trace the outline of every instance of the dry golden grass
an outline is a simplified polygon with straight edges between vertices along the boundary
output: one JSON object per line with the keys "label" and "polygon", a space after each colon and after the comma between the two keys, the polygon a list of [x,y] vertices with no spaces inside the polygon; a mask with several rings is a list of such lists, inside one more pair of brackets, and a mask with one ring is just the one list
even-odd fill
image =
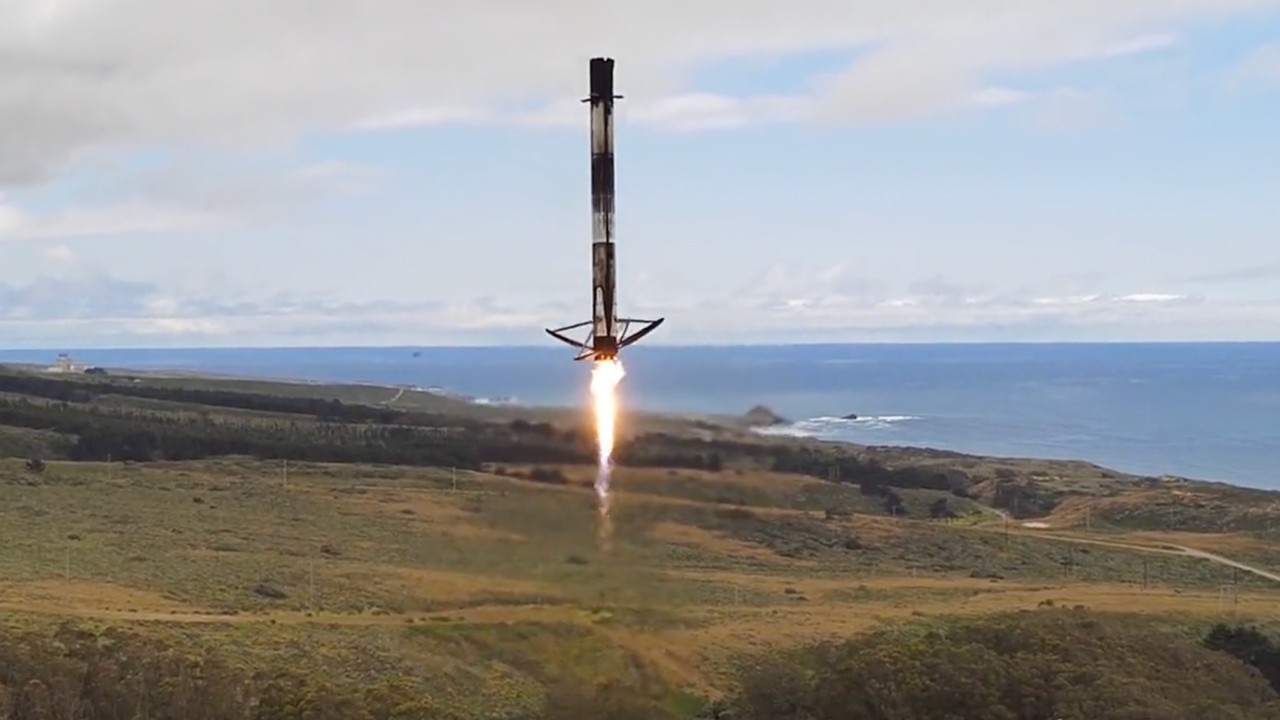
{"label": "dry golden grass", "polygon": [[1275,545],[1260,538],[1238,533],[1198,533],[1167,531],[1135,531],[1124,534],[1125,540],[1133,543],[1159,545],[1168,544],[1188,547],[1230,555],[1234,553],[1263,553],[1275,551]]}
{"label": "dry golden grass", "polygon": [[[10,612],[134,622],[227,643],[269,630],[284,643],[304,637],[327,652],[341,642],[367,642],[418,668],[446,667],[471,684],[493,676],[495,646],[527,662],[566,663],[591,678],[600,648],[629,657],[670,684],[709,696],[730,686],[730,659],[743,652],[834,639],[918,615],[972,614],[1036,608],[1040,603],[1208,618],[1280,615],[1280,594],[1253,586],[1223,600],[1204,578],[1186,572],[1190,559],[1155,578],[1157,562],[1172,563],[1160,543],[1203,547],[1231,557],[1233,550],[1259,551],[1261,542],[1240,536],[1014,530],[1014,543],[993,542],[991,531],[870,515],[832,517],[790,505],[814,480],[775,474],[638,471],[617,476],[614,547],[607,553],[596,546],[591,491],[579,485],[550,485],[475,473],[454,493],[438,470],[312,465],[292,469],[285,488],[277,465],[229,461],[120,468],[108,483],[100,466],[56,465],[37,483],[18,466],[0,481],[0,540],[15,550],[0,559],[2,608]],[[1093,544],[1091,582],[1067,581],[1059,564],[1065,543]],[[1114,559],[1152,556],[1152,588],[1108,581],[1134,575]],[[255,596],[257,583],[268,583],[289,595],[280,601]],[[988,563],[1015,578],[998,582],[976,576]],[[564,469],[576,483],[591,480],[593,468]],[[72,581],[63,580],[65,552],[72,558]],[[1059,543],[1018,542],[1057,535]],[[723,503],[721,494],[747,500]]]}
{"label": "dry golden grass", "polygon": [[[715,667],[721,659],[745,652],[787,648],[865,632],[888,622],[922,616],[971,615],[1035,609],[1050,603],[1059,607],[1082,606],[1090,610],[1242,621],[1275,617],[1280,611],[1280,594],[1197,592],[1157,587],[1144,590],[1129,585],[1107,584],[1071,584],[1044,586],[989,584],[978,586],[964,580],[922,583],[915,579],[893,578],[871,578],[862,584],[871,587],[889,587],[902,592],[901,598],[848,603],[816,601],[764,608],[742,608],[716,616],[718,621],[687,631],[667,631],[662,644],[696,653],[702,661]],[[969,590],[939,599],[915,596],[914,590]],[[795,585],[797,589],[816,590],[824,584],[797,579]]]}
{"label": "dry golden grass", "polygon": [[1036,519],[1052,527],[1083,527],[1090,518],[1099,518],[1105,513],[1123,509],[1147,506],[1171,496],[1168,490],[1156,489],[1146,490],[1134,489],[1122,495],[1107,497],[1083,496],[1065,498],[1048,517]]}
{"label": "dry golden grass", "polygon": [[134,612],[150,613],[195,612],[203,608],[172,600],[157,592],[122,586],[115,583],[80,580],[63,580],[46,579],[28,582],[7,582],[0,585],[0,605],[8,609],[23,610],[46,608],[60,611],[109,612],[129,613]]}
{"label": "dry golden grass", "polygon": [[526,540],[521,535],[485,526],[480,518],[460,505],[459,494],[440,491],[374,487],[365,489],[365,494],[344,497],[340,502],[346,509],[372,518],[410,518],[416,532],[444,535],[460,538],[518,541]]}
{"label": "dry golden grass", "polygon": [[526,580],[489,575],[420,568],[358,564],[352,563],[331,572],[331,576],[341,581],[360,582],[374,581],[393,586],[414,597],[435,601],[452,602],[490,598],[501,595],[522,596],[540,599],[544,602],[559,600],[559,595],[555,588],[549,585]]}
{"label": "dry golden grass", "polygon": [[654,525],[649,531],[649,536],[656,541],[694,548],[718,556],[748,560],[764,565],[778,567],[811,567],[814,563],[783,558],[767,548],[730,537],[724,534],[697,527],[671,522],[661,522]]}

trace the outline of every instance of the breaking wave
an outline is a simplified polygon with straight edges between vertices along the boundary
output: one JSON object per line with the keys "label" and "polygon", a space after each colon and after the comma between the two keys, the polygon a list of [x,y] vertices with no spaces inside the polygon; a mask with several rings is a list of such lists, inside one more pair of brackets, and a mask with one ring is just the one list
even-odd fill
{"label": "breaking wave", "polygon": [[888,429],[900,424],[921,420],[919,416],[903,415],[886,415],[882,416],[867,416],[850,419],[838,417],[818,417],[783,425],[759,428],[755,430],[762,434],[801,437],[836,437],[856,430],[879,430]]}
{"label": "breaking wave", "polygon": [[482,397],[467,398],[472,403],[478,405],[516,406],[520,404],[516,397],[498,397],[494,398]]}

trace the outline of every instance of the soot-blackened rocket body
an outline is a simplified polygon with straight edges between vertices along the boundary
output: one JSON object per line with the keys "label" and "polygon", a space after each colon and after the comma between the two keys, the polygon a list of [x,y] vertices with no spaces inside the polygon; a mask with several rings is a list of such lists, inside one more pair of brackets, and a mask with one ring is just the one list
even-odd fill
{"label": "soot-blackened rocket body", "polygon": [[[592,256],[592,291],[593,315],[591,320],[547,331],[551,336],[581,350],[575,359],[609,360],[615,358],[621,349],[637,341],[658,327],[664,319],[650,320],[618,318],[616,304],[616,274],[614,237],[615,221],[614,140],[613,104],[620,96],[614,95],[613,82],[614,59],[595,58],[590,61],[590,96],[583,101],[590,103],[591,132]],[[562,333],[589,326],[591,330],[585,342],[575,340]],[[633,324],[641,327],[632,334],[626,333]]]}

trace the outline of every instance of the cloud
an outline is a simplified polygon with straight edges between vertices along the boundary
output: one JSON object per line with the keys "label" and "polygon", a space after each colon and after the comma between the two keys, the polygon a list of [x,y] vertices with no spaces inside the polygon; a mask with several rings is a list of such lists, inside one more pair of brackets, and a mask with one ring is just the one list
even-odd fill
{"label": "cloud", "polygon": [[1191,284],[1233,284],[1242,282],[1261,281],[1272,281],[1280,279],[1280,260],[1271,262],[1264,262],[1249,266],[1191,275],[1181,278],[1180,282]]}
{"label": "cloud", "polygon": [[628,114],[628,118],[638,125],[661,129],[684,130],[733,129],[747,126],[794,121],[808,116],[811,111],[811,102],[806,98],[794,96],[764,96],[739,98],[707,93],[689,93],[665,98]]}
{"label": "cloud", "polygon": [[33,214],[14,204],[6,202],[0,195],[0,241],[35,239],[66,239],[96,236],[164,233],[189,230],[211,224],[216,218],[199,212],[173,207],[168,207],[148,201],[131,201],[84,208],[76,208],[41,214]]}
{"label": "cloud", "polygon": [[1269,86],[1275,86],[1280,85],[1280,42],[1261,46],[1252,51],[1228,74],[1227,81],[1228,86],[1237,89],[1254,85]]}
{"label": "cloud", "polygon": [[303,192],[310,192],[318,194],[363,194],[377,189],[384,178],[384,174],[379,168],[365,164],[331,160],[311,164],[288,172],[280,180],[293,186]]}
{"label": "cloud", "polygon": [[[619,57],[619,86],[636,98],[659,98],[652,106],[681,102],[693,116],[715,118],[707,127],[734,126],[740,120],[699,94],[718,90],[692,86],[693,72],[712,63],[738,57],[784,58],[814,52],[842,53],[850,57],[846,68],[810,82],[822,121],[886,122],[964,106],[998,74],[1035,71],[1090,57],[1114,57],[1166,46],[1172,29],[1277,6],[1277,0],[1088,0],[1084,2],[977,0],[973,2],[805,0],[798,5],[761,0],[655,0],[643,3],[587,3],[571,0],[516,4],[500,0],[429,4],[416,0],[383,0],[375,5],[327,0],[118,0],[99,2],[67,1],[0,4],[0,185],[36,181],[94,152],[165,145],[211,148],[287,148],[299,136],[360,125],[382,127],[473,121],[582,97],[585,59],[598,53]],[[790,99],[742,98],[739,111],[768,123],[797,112]],[[663,127],[688,126],[668,119]]]}
{"label": "cloud", "polygon": [[45,252],[46,257],[60,263],[72,263],[76,261],[76,256],[74,252],[64,244],[60,244],[49,247]]}
{"label": "cloud", "polygon": [[[682,131],[719,130],[796,121],[811,117],[813,101],[805,96],[773,95],[742,97],[702,92],[689,92],[624,103],[617,106],[617,120],[653,130]],[[474,108],[423,108],[403,111],[380,117],[369,117],[354,124],[353,129],[367,131],[453,125],[548,128],[559,127],[586,127],[590,119],[579,102],[559,101],[548,103],[535,109],[504,112]]]}
{"label": "cloud", "polygon": [[983,107],[1001,107],[1021,104],[1032,98],[1033,94],[1028,92],[1009,88],[992,86],[973,93],[970,97],[970,102],[975,105]]}
{"label": "cloud", "polygon": [[987,289],[982,286],[952,281],[940,275],[935,275],[928,278],[908,283],[907,288],[909,293],[913,296],[943,300],[963,300],[980,294]]}
{"label": "cloud", "polygon": [[1123,122],[1123,118],[1107,98],[1095,92],[1088,92],[1073,88],[1059,88],[1043,95],[1040,100],[1036,118],[1038,126],[1045,130],[1062,132],[1113,127]]}
{"label": "cloud", "polygon": [[[808,294],[787,291],[806,274],[795,268],[768,271],[773,285],[745,298],[737,293],[684,306],[636,303],[632,315],[668,317],[658,344],[823,340],[910,339],[924,336],[940,339],[1095,339],[1116,336],[1132,339],[1256,339],[1280,332],[1280,297],[1268,302],[1228,303],[1172,293],[1144,292],[1066,296],[1021,296],[1009,293],[964,294],[974,289],[938,277],[910,285],[916,291],[898,292],[845,267],[810,276],[820,287]],[[19,287],[0,284],[0,333],[21,338],[25,347],[165,345],[449,344],[539,344],[546,340],[541,328],[554,326],[580,308],[572,301],[517,303],[498,297],[355,303],[324,297],[279,296],[252,298],[225,286],[183,287],[121,279],[96,272],[79,272],[64,276],[43,276]]]}
{"label": "cloud", "polygon": [[82,200],[80,204],[33,212],[0,195],[0,242],[20,240],[68,240],[95,237],[138,235],[171,235],[267,221],[273,219],[297,219],[299,211],[326,197],[367,193],[379,188],[384,173],[374,166],[338,161],[324,161],[284,170],[264,172],[255,168],[229,171],[195,161],[180,161],[132,171],[116,171],[96,199]]}
{"label": "cloud", "polygon": [[1170,33],[1155,33],[1141,35],[1104,47],[1096,56],[1103,58],[1109,58],[1122,57],[1166,49],[1175,45],[1178,41],[1177,35]]}

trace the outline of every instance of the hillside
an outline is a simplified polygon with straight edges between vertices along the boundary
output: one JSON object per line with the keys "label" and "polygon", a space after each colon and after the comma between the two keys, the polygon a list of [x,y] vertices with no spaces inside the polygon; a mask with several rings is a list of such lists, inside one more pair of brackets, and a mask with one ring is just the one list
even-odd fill
{"label": "hillside", "polygon": [[[688,716],[713,700],[733,701],[745,657],[872,633],[887,625],[946,623],[1015,611],[1140,614],[1172,644],[1200,636],[1217,621],[1273,623],[1280,610],[1272,519],[1277,495],[1191,481],[1132,478],[1086,464],[980,458],[928,451],[857,447],[752,436],[729,420],[649,418],[650,426],[626,419],[609,541],[601,542],[592,492],[591,442],[579,416],[513,408],[389,407],[374,396],[342,395],[348,390],[224,380],[52,378],[11,372],[0,377],[0,544],[4,607],[11,637],[50,638],[75,631],[147,653],[201,654],[226,665],[228,682],[276,683],[331,709],[350,703],[418,708],[369,717],[533,717],[541,710],[576,716],[564,703],[646,705],[648,716]],[[1227,685],[1266,694],[1244,674]],[[1244,666],[1225,660],[1216,683]]]}

